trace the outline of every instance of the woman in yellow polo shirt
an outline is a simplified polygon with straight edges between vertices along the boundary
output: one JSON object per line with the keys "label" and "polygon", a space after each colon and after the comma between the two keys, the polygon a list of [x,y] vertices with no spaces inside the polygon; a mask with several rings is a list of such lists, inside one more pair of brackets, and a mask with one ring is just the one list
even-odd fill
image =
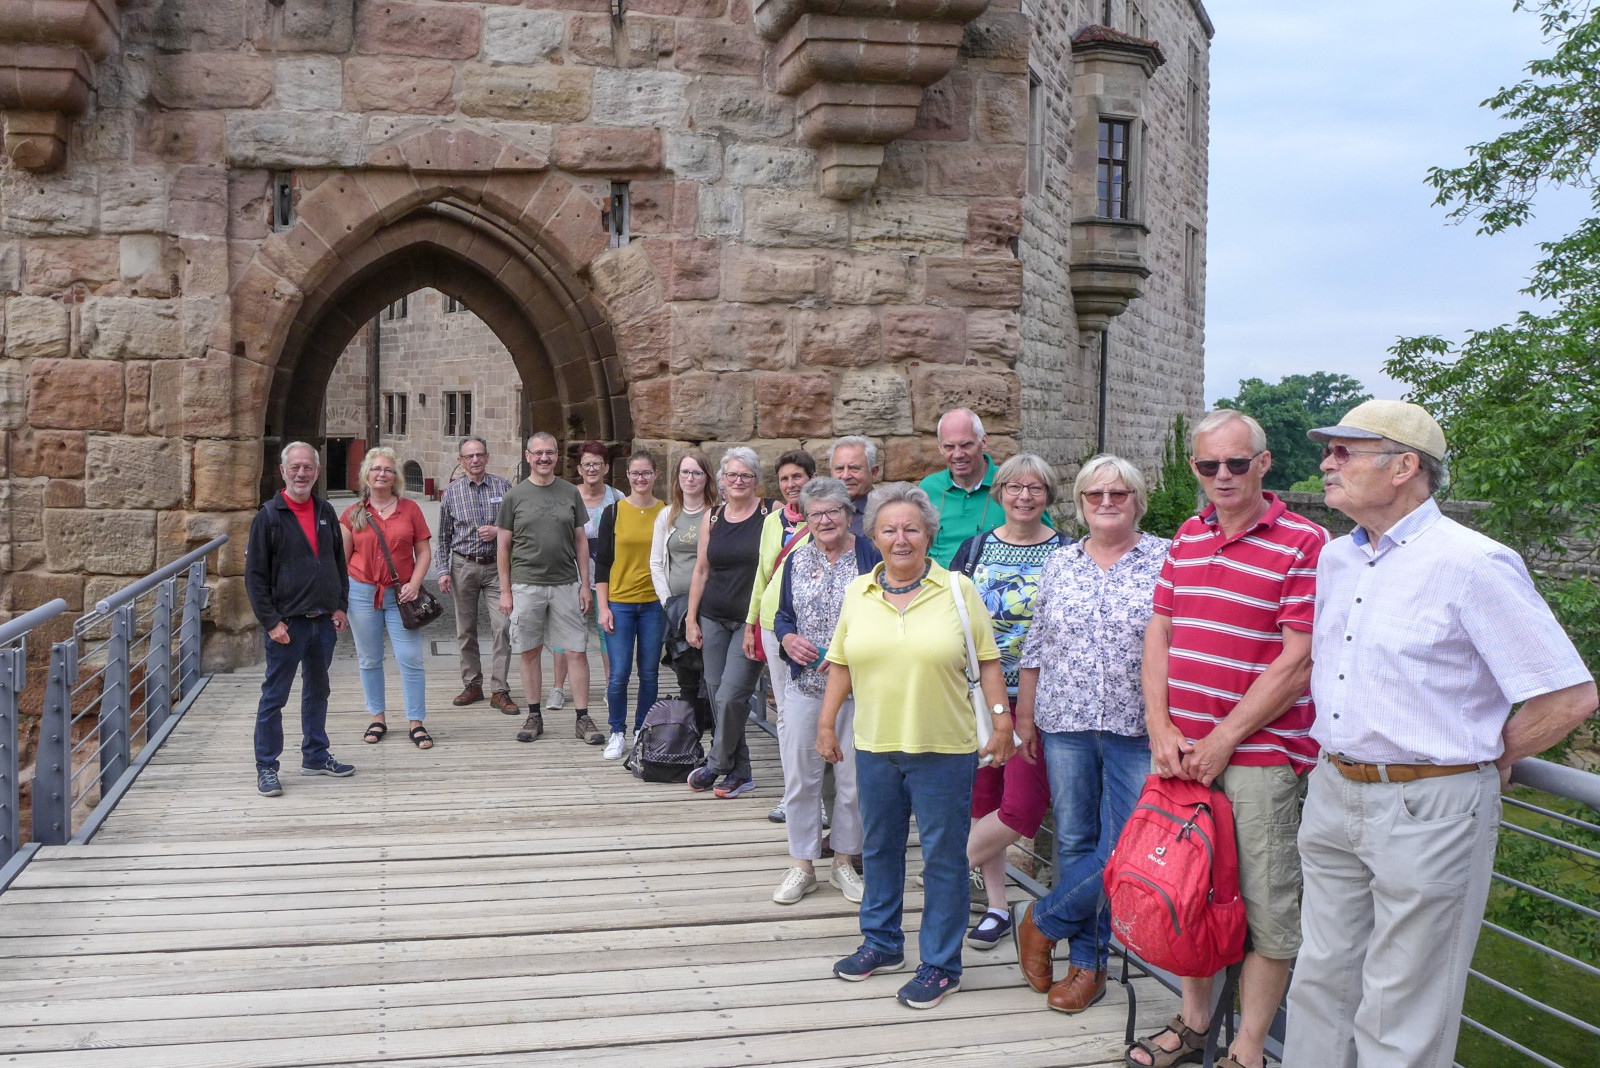
{"label": "woman in yellow polo shirt", "polygon": [[649,452],[634,453],[626,464],[630,495],[606,507],[600,518],[595,583],[598,622],[610,651],[607,690],[609,733],[604,759],[619,759],[625,747],[628,684],[636,649],[639,674],[639,684],[634,729],[636,734],[658,694],[658,673],[665,627],[665,613],[656,595],[649,564],[655,520],[665,504],[652,495],[657,465]]}
{"label": "woman in yellow polo shirt", "polygon": [[979,758],[975,718],[966,683],[967,645],[954,595],[964,600],[979,661],[981,687],[995,727],[983,754],[1001,764],[1011,756],[1013,727],[1000,660],[987,607],[969,579],[949,572],[927,556],[940,519],[925,491],[908,483],[890,483],[871,491],[863,524],[885,561],[849,585],[826,659],[832,665],[817,728],[817,751],[831,763],[842,759],[834,723],[845,698],[853,694],[857,784],[864,831],[865,892],[859,916],[865,944],[833,967],[835,976],[852,981],[905,967],[902,907],[910,816],[916,816],[924,864],[924,905],[919,943],[920,966],[896,997],[910,1008],[930,1008],[959,987],[968,902],[966,843],[974,778]]}

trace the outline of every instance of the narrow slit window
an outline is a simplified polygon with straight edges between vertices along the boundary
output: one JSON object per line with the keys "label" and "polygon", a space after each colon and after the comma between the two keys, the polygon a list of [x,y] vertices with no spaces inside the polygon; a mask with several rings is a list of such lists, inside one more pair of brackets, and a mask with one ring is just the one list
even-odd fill
{"label": "narrow slit window", "polygon": [[1103,120],[1099,121],[1097,186],[1098,213],[1101,218],[1124,219],[1129,218],[1129,142],[1130,122],[1123,120]]}
{"label": "narrow slit window", "polygon": [[1027,160],[1027,190],[1030,195],[1040,195],[1043,191],[1045,114],[1045,97],[1041,79],[1030,71],[1028,100],[1029,108],[1029,138]]}

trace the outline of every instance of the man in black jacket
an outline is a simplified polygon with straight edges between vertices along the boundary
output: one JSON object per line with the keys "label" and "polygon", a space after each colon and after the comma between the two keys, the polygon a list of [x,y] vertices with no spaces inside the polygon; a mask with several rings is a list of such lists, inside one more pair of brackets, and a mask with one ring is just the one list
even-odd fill
{"label": "man in black jacket", "polygon": [[273,797],[283,793],[278,773],[283,741],[282,712],[297,670],[302,673],[302,774],[343,777],[353,774],[355,767],[341,763],[331,754],[325,725],[330,687],[328,672],[338,635],[347,626],[348,578],[338,518],[330,504],[311,495],[321,466],[316,448],[296,441],[282,450],[280,467],[286,488],[263,505],[251,525],[246,560],[246,588],[253,610],[266,632],[266,669],[254,738],[259,793]]}

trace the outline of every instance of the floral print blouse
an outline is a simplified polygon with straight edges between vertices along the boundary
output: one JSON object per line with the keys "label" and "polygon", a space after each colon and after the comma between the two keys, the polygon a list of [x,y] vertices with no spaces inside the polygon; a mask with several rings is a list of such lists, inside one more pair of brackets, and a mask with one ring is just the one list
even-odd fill
{"label": "floral print blouse", "polygon": [[1169,540],[1147,533],[1106,572],[1077,543],[1052,553],[1040,577],[1032,624],[1025,641],[1019,665],[1040,670],[1035,706],[1035,728],[1045,732],[1104,731],[1128,737],[1146,735],[1141,672],[1144,633],[1153,613],[1153,595],[1169,546]]}

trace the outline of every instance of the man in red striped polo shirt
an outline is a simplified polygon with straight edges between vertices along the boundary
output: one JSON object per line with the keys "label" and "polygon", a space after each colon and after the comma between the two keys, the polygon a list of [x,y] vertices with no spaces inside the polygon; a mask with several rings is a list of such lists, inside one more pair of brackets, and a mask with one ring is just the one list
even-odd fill
{"label": "man in red striped polo shirt", "polygon": [[[1235,410],[1217,410],[1194,427],[1190,462],[1211,504],[1178,529],[1155,592],[1154,615],[1146,632],[1143,673],[1147,723],[1155,773],[1218,785],[1232,801],[1237,829],[1241,887],[1250,935],[1240,983],[1241,1025],[1228,1056],[1217,1061],[1219,1068],[1262,1068],[1264,1041],[1287,986],[1291,964],[1300,947],[1299,796],[1319,749],[1308,733],[1314,717],[1309,691],[1316,566],[1328,534],[1322,527],[1286,509],[1261,483],[1272,463],[1265,433],[1255,420]],[[1186,1049],[1209,1025],[1211,978],[1183,978],[1183,1034],[1169,1029],[1146,1041],[1163,1050]],[[1152,1063],[1150,1051],[1136,1047],[1130,1054],[1135,1063]]]}

